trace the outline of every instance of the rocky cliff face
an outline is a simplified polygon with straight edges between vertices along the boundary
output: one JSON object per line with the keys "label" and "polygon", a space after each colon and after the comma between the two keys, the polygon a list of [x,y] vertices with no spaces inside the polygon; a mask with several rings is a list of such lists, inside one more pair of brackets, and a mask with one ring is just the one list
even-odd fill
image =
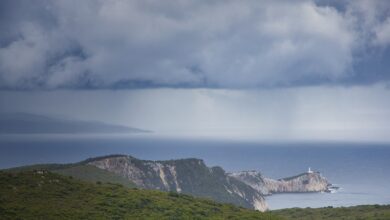
{"label": "rocky cliff face", "polygon": [[312,173],[303,173],[299,175],[293,177],[276,180],[265,178],[264,180],[266,188],[272,193],[298,192],[317,192],[326,191],[330,183],[319,173],[316,172]]}
{"label": "rocky cliff face", "polygon": [[148,189],[154,189],[166,191],[174,191],[180,193],[185,193],[202,197],[208,197],[218,201],[231,203],[245,207],[263,211],[267,209],[267,205],[263,197],[263,193],[242,181],[229,175],[221,167],[207,167],[203,161],[198,159],[189,159],[162,161],[154,161],[140,160],[130,156],[120,155],[97,158],[87,161],[88,164],[124,177],[136,184],[137,186]]}
{"label": "rocky cliff face", "polygon": [[272,179],[262,176],[259,172],[255,171],[241,171],[243,172],[231,173],[228,175],[244,182],[263,194],[264,195],[269,195],[273,193],[281,193],[304,192],[317,192],[326,191],[330,184],[320,173],[316,172],[311,172],[303,173],[299,175],[282,179],[276,180]]}
{"label": "rocky cliff face", "polygon": [[239,172],[229,173],[228,175],[243,182],[247,184],[259,192],[263,195],[270,195],[271,193],[266,185],[265,178],[260,172],[256,171],[241,171]]}
{"label": "rocky cliff face", "polygon": [[227,173],[220,167],[207,167],[203,161],[199,159],[188,159],[161,161],[140,160],[131,156],[121,155],[115,155],[87,160],[85,163],[116,174],[129,180],[134,183],[139,187],[147,189],[153,189],[165,191],[171,191],[188,194],[201,197],[208,197],[217,201],[231,203],[248,208],[253,208],[262,211],[267,210],[267,205],[263,196],[275,193],[308,192],[315,192],[326,191],[330,185],[328,181],[318,172],[308,172],[292,177],[276,180],[265,177],[258,171],[244,171],[232,173]]}

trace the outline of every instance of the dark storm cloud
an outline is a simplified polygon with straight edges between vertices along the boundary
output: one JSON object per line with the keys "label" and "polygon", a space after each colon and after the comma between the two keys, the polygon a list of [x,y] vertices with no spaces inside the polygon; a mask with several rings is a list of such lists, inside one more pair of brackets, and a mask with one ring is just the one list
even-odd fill
{"label": "dark storm cloud", "polygon": [[173,1],[166,2],[152,1],[72,1],[26,1],[0,1],[0,89],[55,89],[62,88],[85,89],[115,89],[161,87],[193,88],[198,87],[221,88],[252,88],[285,87],[324,84],[367,84],[389,81],[390,5],[387,1],[334,1],[330,0],[312,1]]}

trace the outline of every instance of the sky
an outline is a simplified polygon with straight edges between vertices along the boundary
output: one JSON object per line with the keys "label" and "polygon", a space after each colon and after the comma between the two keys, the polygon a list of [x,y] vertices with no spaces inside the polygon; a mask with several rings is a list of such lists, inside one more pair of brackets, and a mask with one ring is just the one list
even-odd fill
{"label": "sky", "polygon": [[249,136],[265,139],[302,139],[374,141],[390,141],[390,83],[390,2],[386,0],[347,0],[245,1],[199,1],[179,0],[167,1],[135,0],[131,1],[113,0],[89,0],[81,1],[69,0],[47,1],[4,0],[0,2],[0,112],[25,112],[115,123],[152,130],[158,133],[215,135],[244,137]]}

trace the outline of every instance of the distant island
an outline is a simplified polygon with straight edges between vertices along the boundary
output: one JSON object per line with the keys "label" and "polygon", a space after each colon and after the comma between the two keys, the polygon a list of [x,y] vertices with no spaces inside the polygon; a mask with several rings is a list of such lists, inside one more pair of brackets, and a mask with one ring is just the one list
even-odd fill
{"label": "distant island", "polygon": [[82,134],[123,133],[146,133],[152,131],[120,125],[111,124],[95,121],[86,121],[53,117],[27,113],[0,113],[0,134]]}
{"label": "distant island", "polygon": [[258,171],[245,171],[229,173],[220,167],[207,167],[203,160],[194,158],[173,160],[159,161],[142,160],[126,155],[110,155],[88,159],[79,163],[69,164],[50,164],[36,165],[14,168],[7,170],[10,171],[45,170],[87,181],[109,182],[142,189],[148,189],[187,194],[198,197],[209,198],[219,202],[230,203],[247,208],[261,211],[265,211],[269,208],[264,197],[276,193],[294,192],[298,193],[307,192],[326,192],[332,185],[319,173],[310,171],[291,177],[276,180],[265,177]]}

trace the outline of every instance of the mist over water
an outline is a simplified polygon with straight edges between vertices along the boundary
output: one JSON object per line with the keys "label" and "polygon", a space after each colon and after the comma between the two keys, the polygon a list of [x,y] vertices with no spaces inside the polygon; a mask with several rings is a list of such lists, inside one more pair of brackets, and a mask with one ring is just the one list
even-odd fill
{"label": "mist over water", "polygon": [[65,136],[48,137],[34,136],[27,137],[15,136],[1,136],[0,141],[0,168],[4,168],[39,163],[62,163],[77,162],[90,157],[112,154],[127,154],[141,159],[154,160],[161,160],[194,157],[203,159],[208,166],[222,166],[226,171],[259,170],[267,177],[280,178],[295,175],[306,171],[308,167],[321,172],[332,183],[342,187],[337,193],[278,194],[266,198],[271,209],[295,207],[349,206],[363,204],[390,204],[390,190],[388,186],[390,179],[390,145],[386,144],[319,142],[271,142],[220,140],[181,138],[153,138],[140,135],[123,137]]}

